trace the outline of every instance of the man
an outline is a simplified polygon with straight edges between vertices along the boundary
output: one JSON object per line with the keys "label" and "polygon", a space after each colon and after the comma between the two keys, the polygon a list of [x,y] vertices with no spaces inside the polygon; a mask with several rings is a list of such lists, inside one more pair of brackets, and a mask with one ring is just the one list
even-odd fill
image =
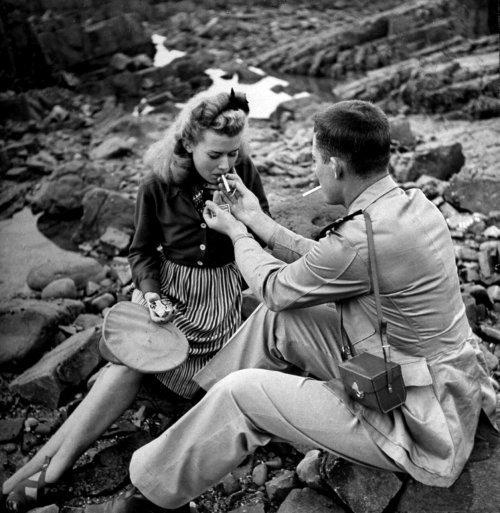
{"label": "man", "polygon": [[[419,190],[402,191],[388,174],[390,131],[388,120],[381,110],[368,102],[352,101],[336,103],[315,117],[313,152],[317,176],[326,202],[347,206],[348,215],[329,229],[319,241],[308,240],[280,226],[261,211],[256,198],[235,175],[228,175],[235,194],[224,194],[234,216],[221,210],[214,202],[208,202],[204,215],[207,225],[232,237],[237,263],[246,282],[263,303],[208,366],[199,373],[196,380],[209,392],[198,404],[165,433],[133,454],[130,470],[136,500],[166,508],[179,508],[221,479],[257,448],[275,439],[311,445],[361,464],[391,471],[406,472],[425,484],[448,487],[457,479],[470,454],[479,420],[494,432],[495,395],[487,377],[481,352],[468,324],[460,292],[451,239],[444,218]],[[364,406],[348,397],[338,372],[346,338],[353,353],[381,354],[375,299],[370,279],[367,234],[363,210],[372,218],[381,300],[393,361],[400,363],[407,393],[406,403],[386,414]],[[110,511],[147,511],[133,507],[132,492]],[[272,255],[261,248],[247,229],[267,243]]]}

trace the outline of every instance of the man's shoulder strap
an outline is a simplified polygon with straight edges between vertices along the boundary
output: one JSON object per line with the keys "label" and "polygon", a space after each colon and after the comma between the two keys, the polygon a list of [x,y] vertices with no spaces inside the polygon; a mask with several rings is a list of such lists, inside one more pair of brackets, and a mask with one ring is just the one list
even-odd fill
{"label": "man's shoulder strap", "polygon": [[325,236],[329,232],[337,229],[341,225],[347,221],[363,213],[364,212],[360,209],[351,213],[336,220],[322,229],[320,233],[315,237],[316,242],[317,241]]}

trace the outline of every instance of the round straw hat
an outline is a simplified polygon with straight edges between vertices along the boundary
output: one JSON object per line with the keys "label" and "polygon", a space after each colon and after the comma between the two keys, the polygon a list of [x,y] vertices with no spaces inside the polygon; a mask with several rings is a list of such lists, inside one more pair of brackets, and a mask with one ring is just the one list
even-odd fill
{"label": "round straw hat", "polygon": [[99,348],[103,357],[109,361],[125,365],[143,373],[153,373],[162,372],[174,369],[183,363],[188,355],[189,344],[183,333],[170,322],[162,323],[155,323],[150,319],[149,310],[144,306],[126,301],[115,304],[106,314],[104,319],[101,342]]}

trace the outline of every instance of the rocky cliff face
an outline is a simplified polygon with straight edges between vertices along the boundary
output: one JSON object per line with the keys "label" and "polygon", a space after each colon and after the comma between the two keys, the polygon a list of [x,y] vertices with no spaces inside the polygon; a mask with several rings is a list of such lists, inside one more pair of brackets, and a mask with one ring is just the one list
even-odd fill
{"label": "rocky cliff face", "polygon": [[212,0],[201,1],[115,0],[41,0],[37,2],[5,0],[0,11],[0,52],[6,65],[0,85],[8,88],[8,80],[49,78],[52,70],[78,70],[94,68],[107,63],[110,57],[118,51],[130,54],[153,51],[144,23],[154,26],[159,19],[164,19],[172,46],[192,51],[207,47],[217,47],[238,53],[253,64],[276,72],[329,77],[339,80],[355,77],[368,71],[411,58],[419,58],[433,50],[446,50],[456,38],[474,38],[498,32],[498,8],[495,0],[415,0],[403,4],[395,1],[375,2],[360,0],[353,2],[321,0],[304,5],[296,0],[287,2],[265,1],[254,2],[260,12],[251,11],[245,2],[237,1],[226,7],[223,2]]}
{"label": "rocky cliff face", "polygon": [[138,0],[119,1],[113,0],[96,1],[88,0],[73,0],[69,2],[62,0],[41,0],[34,2],[27,0],[4,0],[0,8],[0,55],[5,66],[0,74],[0,90],[15,88],[26,89],[32,86],[40,86],[42,82],[53,83],[58,79],[53,73],[64,70],[95,68],[103,63],[107,64],[111,56],[119,50],[135,54],[143,52],[152,55],[154,50],[149,34],[145,31],[141,23],[150,11],[149,3]]}
{"label": "rocky cliff face", "polygon": [[421,0],[407,3],[382,12],[359,17],[348,26],[344,23],[342,28],[336,27],[334,17],[331,26],[298,41],[288,41],[271,49],[255,59],[255,65],[261,64],[277,71],[331,77],[337,79],[351,78],[367,71],[389,65],[413,57],[419,58],[423,55],[442,50],[453,44],[454,38],[469,37],[475,38],[499,31],[492,22],[495,16],[493,2],[458,2],[454,0],[440,0],[434,1]]}

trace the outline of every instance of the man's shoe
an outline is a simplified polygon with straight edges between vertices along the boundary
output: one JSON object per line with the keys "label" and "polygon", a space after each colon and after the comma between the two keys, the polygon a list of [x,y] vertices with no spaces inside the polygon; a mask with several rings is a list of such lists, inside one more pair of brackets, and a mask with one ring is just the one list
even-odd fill
{"label": "man's shoe", "polygon": [[156,505],[144,497],[138,489],[130,485],[123,494],[109,501],[98,504],[87,505],[83,513],[190,513],[189,504],[177,509],[165,509]]}

